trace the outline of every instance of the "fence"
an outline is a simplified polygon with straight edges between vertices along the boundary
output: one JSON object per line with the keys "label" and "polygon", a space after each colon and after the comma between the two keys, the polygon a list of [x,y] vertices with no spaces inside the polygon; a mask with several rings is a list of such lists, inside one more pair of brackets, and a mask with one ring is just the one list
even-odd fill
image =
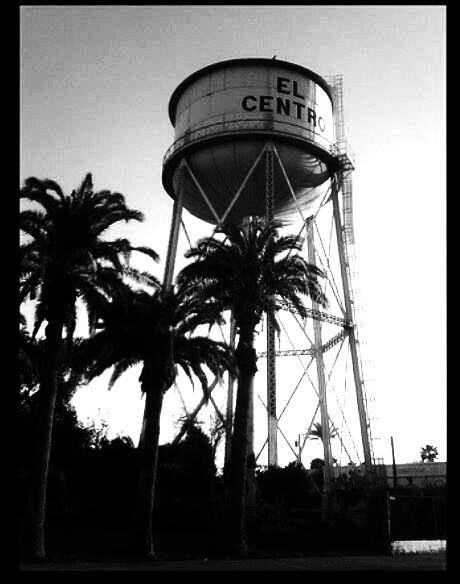
{"label": "fence", "polygon": [[389,521],[390,541],[413,540],[446,540],[447,518],[446,496],[442,495],[407,495],[391,494],[388,498]]}

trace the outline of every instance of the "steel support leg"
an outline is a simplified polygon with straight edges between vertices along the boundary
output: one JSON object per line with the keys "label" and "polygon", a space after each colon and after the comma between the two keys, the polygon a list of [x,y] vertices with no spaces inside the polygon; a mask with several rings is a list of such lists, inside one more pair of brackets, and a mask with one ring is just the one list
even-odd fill
{"label": "steel support leg", "polygon": [[[360,425],[365,467],[367,473],[372,472],[372,462],[367,417],[364,400],[362,379],[360,369],[354,325],[349,332],[350,351],[352,362]],[[343,235],[343,231],[339,205],[337,180],[333,180],[332,195],[333,213],[336,232],[340,265],[344,294],[346,317],[349,322],[353,322],[353,314],[351,298],[351,291],[345,246]]]}
{"label": "steel support leg", "polygon": [[180,171],[181,175],[179,181],[179,188],[174,200],[173,213],[171,223],[166,262],[164,277],[164,285],[167,290],[172,286],[175,263],[180,228],[182,215],[182,205],[183,197],[184,179],[183,175],[185,171],[183,165]]}
{"label": "steel support leg", "polygon": [[[329,418],[327,407],[326,385],[322,347],[321,326],[321,321],[315,318],[313,321],[314,332],[315,354],[317,370],[321,421],[322,431],[322,439],[324,451],[324,486],[323,491],[325,502],[325,507],[328,508],[330,501],[330,497],[332,482],[332,471],[333,463],[330,443]],[[307,232],[308,260],[311,265],[316,263],[315,255],[313,229],[313,223],[311,218],[307,220]],[[318,311],[319,305],[313,301],[313,309]]]}
{"label": "steel support leg", "polygon": [[[267,403],[268,425],[268,466],[277,466],[277,428],[276,405],[276,356],[275,335],[274,316],[271,314],[267,314]],[[273,220],[274,212],[274,155],[272,150],[268,149],[266,153],[266,222]]]}

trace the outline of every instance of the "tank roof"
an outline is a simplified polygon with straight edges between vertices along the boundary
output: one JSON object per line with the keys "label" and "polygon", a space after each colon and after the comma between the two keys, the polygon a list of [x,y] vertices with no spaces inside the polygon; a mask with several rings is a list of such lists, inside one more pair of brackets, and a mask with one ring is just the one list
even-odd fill
{"label": "tank roof", "polygon": [[308,76],[325,90],[332,102],[333,99],[331,87],[320,75],[298,64],[287,61],[271,58],[237,58],[213,63],[196,71],[184,79],[176,88],[173,92],[170,99],[168,108],[169,118],[174,128],[175,124],[175,116],[177,103],[181,94],[185,89],[189,85],[196,79],[215,70],[241,64],[250,65],[280,65]]}

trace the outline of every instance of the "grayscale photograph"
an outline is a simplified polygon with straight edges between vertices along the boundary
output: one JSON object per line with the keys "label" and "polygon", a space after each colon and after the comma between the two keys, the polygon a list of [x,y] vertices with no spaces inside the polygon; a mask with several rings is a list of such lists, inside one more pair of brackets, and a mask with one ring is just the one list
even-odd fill
{"label": "grayscale photograph", "polygon": [[447,571],[447,494],[446,5],[177,5],[23,5],[19,7],[20,160],[19,211],[18,570],[22,572],[263,571]]}

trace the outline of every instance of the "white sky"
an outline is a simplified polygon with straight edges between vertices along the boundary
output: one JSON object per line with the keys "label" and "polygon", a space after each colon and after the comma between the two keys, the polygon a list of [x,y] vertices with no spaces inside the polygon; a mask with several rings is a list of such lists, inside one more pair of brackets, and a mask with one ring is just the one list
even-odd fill
{"label": "white sky", "polygon": [[[346,135],[356,155],[356,169],[353,175],[354,219],[356,245],[368,364],[364,373],[368,391],[377,402],[381,455],[391,463],[390,436],[394,437],[397,463],[419,460],[420,448],[428,443],[438,446],[440,460],[446,460],[446,341],[445,112],[445,6],[282,6],[34,6],[21,8],[21,181],[30,176],[56,179],[67,192],[77,186],[87,172],[92,171],[96,189],[111,189],[124,193],[130,206],[144,211],[147,221],[112,231],[113,236],[123,233],[137,244],[151,245],[165,259],[172,203],[161,186],[162,157],[174,138],[166,109],[173,89],[190,73],[215,61],[242,57],[272,57],[292,61],[324,75],[343,74]],[[105,388],[106,376],[80,393],[77,402],[81,416],[101,413],[111,424],[113,431],[124,431],[136,438],[142,410],[136,372],[131,372],[107,395]],[[153,269],[162,276],[163,262]],[[171,415],[166,403],[165,420]]]}

